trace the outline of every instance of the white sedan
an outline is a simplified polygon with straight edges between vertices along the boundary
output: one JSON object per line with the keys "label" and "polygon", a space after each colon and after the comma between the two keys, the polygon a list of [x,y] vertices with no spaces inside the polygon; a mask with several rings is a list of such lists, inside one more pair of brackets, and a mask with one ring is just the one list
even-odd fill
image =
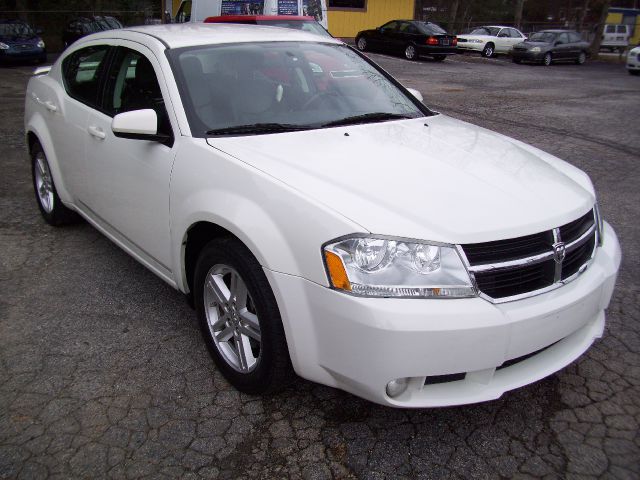
{"label": "white sedan", "polygon": [[513,46],[526,40],[526,36],[516,29],[511,27],[499,26],[484,26],[473,29],[469,34],[462,34],[458,36],[458,49],[481,52],[484,57],[491,57],[500,53],[505,54],[509,53]]}
{"label": "white sedan", "polygon": [[309,380],[340,388],[381,404],[402,407],[424,407],[485,401],[554,373],[580,356],[602,332],[620,261],[619,243],[612,227],[600,219],[592,183],[582,171],[529,145],[435,112],[422,104],[419,92],[407,89],[372,62],[337,40],[290,30],[239,25],[138,26],[92,35],[73,44],[50,69],[40,69],[27,85],[25,127],[38,206],[46,222],[59,226],[82,217],[171,286],[192,298],[205,340],[218,369],[239,390],[250,393],[272,392],[286,385],[295,373]]}
{"label": "white sedan", "polygon": [[627,55],[627,63],[626,67],[628,72],[633,75],[640,75],[640,46],[637,46],[629,51]]}

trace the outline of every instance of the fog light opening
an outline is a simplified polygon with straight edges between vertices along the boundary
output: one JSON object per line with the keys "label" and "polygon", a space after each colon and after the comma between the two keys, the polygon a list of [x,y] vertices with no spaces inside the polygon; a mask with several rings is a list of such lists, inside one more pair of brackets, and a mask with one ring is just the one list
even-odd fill
{"label": "fog light opening", "polygon": [[390,381],[386,387],[386,392],[389,397],[394,398],[399,396],[406,391],[409,382],[409,378],[401,378]]}

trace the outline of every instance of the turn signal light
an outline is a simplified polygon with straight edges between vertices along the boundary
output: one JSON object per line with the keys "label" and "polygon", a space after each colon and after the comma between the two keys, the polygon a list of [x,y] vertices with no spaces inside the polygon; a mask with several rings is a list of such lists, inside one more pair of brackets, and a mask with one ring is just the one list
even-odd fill
{"label": "turn signal light", "polygon": [[430,37],[427,38],[426,43],[428,45],[438,45],[439,43],[438,38],[430,36]]}
{"label": "turn signal light", "polygon": [[346,272],[341,258],[333,252],[325,251],[326,264],[333,287],[342,290],[351,291],[351,285]]}

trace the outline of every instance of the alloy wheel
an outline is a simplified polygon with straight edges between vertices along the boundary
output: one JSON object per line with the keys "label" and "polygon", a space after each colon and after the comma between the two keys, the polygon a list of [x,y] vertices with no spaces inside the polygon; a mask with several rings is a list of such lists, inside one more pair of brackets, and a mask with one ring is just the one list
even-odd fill
{"label": "alloy wheel", "polygon": [[357,46],[360,51],[365,51],[367,46],[367,43],[365,39],[364,38],[360,38],[357,43]]}
{"label": "alloy wheel", "polygon": [[43,152],[39,151],[36,156],[35,175],[36,190],[39,202],[45,212],[50,213],[54,210],[54,194],[52,176],[46,159]]}
{"label": "alloy wheel", "polygon": [[548,53],[544,56],[543,61],[544,65],[547,66],[551,65],[552,61],[552,58],[551,54]]}
{"label": "alloy wheel", "polygon": [[406,47],[405,52],[405,57],[410,60],[412,60],[414,59],[416,54],[416,50],[414,46],[410,45]]}
{"label": "alloy wheel", "polygon": [[204,300],[205,312],[210,334],[218,351],[227,364],[240,373],[248,373],[254,370],[260,361],[261,351],[261,339],[260,324],[253,300],[245,283],[236,270],[227,265],[219,264],[213,266],[207,274],[204,286]]}

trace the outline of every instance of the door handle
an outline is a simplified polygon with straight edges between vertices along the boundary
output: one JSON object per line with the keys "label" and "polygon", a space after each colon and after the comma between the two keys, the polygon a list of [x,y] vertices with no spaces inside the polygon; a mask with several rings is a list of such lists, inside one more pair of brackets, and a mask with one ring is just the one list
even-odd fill
{"label": "door handle", "polygon": [[93,136],[99,139],[105,139],[106,135],[104,131],[98,127],[93,126],[89,126],[88,129],[88,133]]}
{"label": "door handle", "polygon": [[48,110],[52,112],[56,112],[58,109],[56,105],[53,102],[49,101],[45,101],[44,104],[47,109]]}

